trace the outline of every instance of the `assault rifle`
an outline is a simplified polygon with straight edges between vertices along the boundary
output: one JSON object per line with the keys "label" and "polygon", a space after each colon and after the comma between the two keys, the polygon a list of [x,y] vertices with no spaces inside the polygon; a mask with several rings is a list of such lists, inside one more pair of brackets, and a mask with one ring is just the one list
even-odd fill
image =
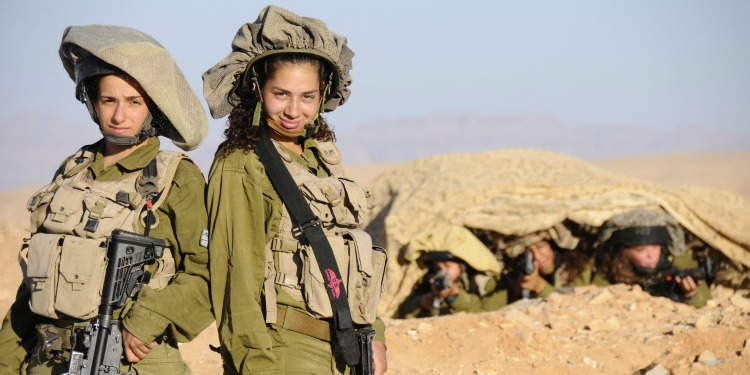
{"label": "assault rifle", "polygon": [[[517,266],[519,270],[519,276],[526,276],[532,274],[535,270],[533,255],[531,251],[525,249],[525,252],[518,257],[520,258],[517,262]],[[531,292],[523,288],[521,292],[523,299],[527,299],[531,297]]]}
{"label": "assault rifle", "polygon": [[[438,271],[435,275],[431,285],[438,291],[448,290],[451,286],[451,282],[448,276],[448,274],[442,271]],[[433,306],[432,315],[436,316],[440,315],[440,309],[441,299],[435,295],[433,298]]]}
{"label": "assault rifle", "polygon": [[150,281],[151,274],[143,268],[147,265],[152,264],[163,255],[165,244],[163,240],[115,229],[107,242],[107,265],[98,317],[95,321],[87,325],[83,332],[82,339],[71,353],[67,375],[131,374],[128,372],[120,373],[119,366],[123,350],[120,321],[112,318],[114,309],[122,307],[128,299]]}
{"label": "assault rifle", "polygon": [[372,342],[375,335],[375,331],[372,328],[368,327],[354,330],[358,339],[360,354],[360,359],[359,364],[355,365],[352,372],[352,375],[374,375],[373,355]]}
{"label": "assault rifle", "polygon": [[711,283],[715,275],[713,264],[710,258],[706,257],[699,267],[681,270],[679,270],[673,267],[658,273],[650,278],[646,281],[645,289],[651,294],[657,296],[664,296],[676,301],[683,301],[684,297],[678,287],[676,278],[692,277],[695,281],[702,280]]}

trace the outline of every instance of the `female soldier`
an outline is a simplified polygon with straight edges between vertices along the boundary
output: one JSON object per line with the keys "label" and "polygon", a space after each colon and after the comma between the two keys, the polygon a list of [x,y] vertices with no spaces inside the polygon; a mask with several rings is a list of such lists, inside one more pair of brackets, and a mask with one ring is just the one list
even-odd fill
{"label": "female soldier", "polygon": [[[351,329],[374,324],[376,335],[374,345],[376,374],[385,372],[384,324],[375,315],[382,290],[385,261],[384,253],[373,250],[369,236],[359,228],[369,207],[368,193],[352,181],[344,179],[340,155],[333,143],[334,133],[319,113],[333,110],[348,98],[352,52],[346,45],[346,39],[330,31],[321,20],[301,17],[278,7],[269,6],[263,9],[255,22],[243,25],[233,40],[232,53],[204,74],[204,94],[213,116],[217,119],[229,114],[226,141],[220,146],[209,175],[208,200],[211,252],[212,301],[218,325],[225,373],[342,373],[359,360],[351,357],[357,343]],[[311,209],[311,220],[302,220],[296,215]],[[334,305],[343,295],[344,308]],[[321,270],[320,264],[338,264]]]}
{"label": "female soldier", "polygon": [[592,271],[591,263],[581,250],[576,248],[578,241],[564,225],[557,225],[552,228],[525,236],[513,242],[505,252],[512,253],[520,253],[512,263],[511,272],[505,275],[505,279],[509,284],[509,303],[522,298],[545,298],[556,291],[589,284],[591,279]]}
{"label": "female soldier", "polygon": [[683,230],[673,217],[662,211],[637,209],[614,216],[602,225],[598,235],[597,270],[593,279],[593,284],[603,286],[613,283],[638,284],[645,290],[656,296],[662,296],[697,307],[703,306],[711,296],[707,284],[688,275],[679,276],[679,271],[692,270],[702,270],[690,250],[686,249]]}
{"label": "female soldier", "polygon": [[410,318],[443,315],[461,312],[473,312],[490,311],[498,309],[507,303],[504,295],[500,298],[491,298],[487,296],[495,289],[500,271],[500,265],[490,250],[466,228],[458,226],[448,226],[427,230],[417,235],[409,244],[403,256],[408,261],[416,261],[421,268],[429,270],[416,285],[410,296],[398,307],[397,318]]}
{"label": "female soldier", "polygon": [[107,260],[103,249],[114,230],[119,229],[163,240],[167,248],[158,263],[150,267],[151,281],[121,309],[114,311],[114,317],[121,320],[124,355],[140,374],[191,373],[177,349],[177,341],[185,342],[193,338],[211,323],[205,229],[207,220],[204,203],[205,181],[199,169],[184,154],[160,150],[158,135],[164,135],[184,150],[195,149],[204,139],[207,129],[207,119],[198,99],[166,50],[150,36],[129,28],[95,25],[66,28],[59,52],[65,69],[76,84],[76,97],[84,103],[103,136],[100,141],[83,147],[62,163],[52,182],[34,195],[27,204],[31,214],[31,238],[25,244],[20,257],[25,277],[15,301],[5,318],[0,333],[0,372],[17,374],[25,361],[29,374],[59,374],[67,372],[71,351],[85,351],[84,329],[97,314]]}

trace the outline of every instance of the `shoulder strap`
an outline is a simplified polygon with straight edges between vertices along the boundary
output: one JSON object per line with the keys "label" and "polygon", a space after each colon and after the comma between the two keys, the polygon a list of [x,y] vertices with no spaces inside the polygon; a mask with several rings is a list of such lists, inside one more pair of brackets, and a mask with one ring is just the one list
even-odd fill
{"label": "shoulder strap", "polygon": [[[147,210],[145,226],[145,235],[149,234],[151,225],[155,219],[153,212],[165,201],[160,198],[168,196],[179,162],[188,157],[182,153],[167,151],[159,151],[144,169],[141,176],[137,182],[136,189],[145,202],[143,210]],[[158,166],[166,167],[160,172]]]}
{"label": "shoulder strap", "polygon": [[344,362],[351,366],[359,363],[359,349],[349,308],[346,288],[341,285],[342,279],[331,247],[322,229],[322,224],[320,220],[312,211],[268,137],[262,137],[256,151],[272,184],[286,206],[301,232],[313,250],[321,273],[327,280],[326,290],[332,307],[335,330],[333,337],[334,345],[334,352],[339,355]]}

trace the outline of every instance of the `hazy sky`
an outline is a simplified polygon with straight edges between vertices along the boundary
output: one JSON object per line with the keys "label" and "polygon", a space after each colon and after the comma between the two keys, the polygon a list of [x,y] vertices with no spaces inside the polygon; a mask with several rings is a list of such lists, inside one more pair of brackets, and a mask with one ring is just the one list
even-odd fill
{"label": "hazy sky", "polygon": [[[612,1],[379,1],[278,1],[273,3],[304,15],[323,19],[331,29],[346,36],[355,54],[351,100],[327,117],[340,133],[382,120],[445,114],[518,115],[533,113],[553,116],[572,126],[600,127],[630,125],[665,128],[695,125],[728,130],[750,129],[750,2],[745,0],[725,1],[660,0]],[[57,52],[64,27],[97,23],[127,26],[146,32],[168,48],[202,99],[202,73],[228,54],[233,36],[243,23],[254,21],[265,3],[249,1],[144,1],[112,2],[27,0],[0,2],[0,122],[6,130],[0,141],[8,160],[9,145],[28,142],[29,133],[14,128],[22,117],[41,117],[70,128],[82,141],[59,138],[66,143],[62,156],[99,137],[83,105],[74,99],[74,86],[63,69]],[[211,154],[219,142],[225,119],[211,121],[211,133],[200,152]],[[32,132],[36,140],[48,134],[43,128]]]}

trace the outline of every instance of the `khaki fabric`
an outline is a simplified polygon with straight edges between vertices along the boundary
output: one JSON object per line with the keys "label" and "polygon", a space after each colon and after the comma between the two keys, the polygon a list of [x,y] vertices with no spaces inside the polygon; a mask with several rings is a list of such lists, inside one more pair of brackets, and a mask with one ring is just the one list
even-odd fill
{"label": "khaki fabric", "polygon": [[528,246],[544,241],[554,241],[557,246],[562,249],[569,250],[575,249],[580,240],[572,234],[563,224],[556,224],[550,228],[519,237],[504,246],[497,246],[512,258],[514,258],[525,252]]}
{"label": "khaki fabric", "polygon": [[146,34],[126,27],[103,25],[69,26],[64,32],[59,52],[64,67],[72,80],[76,82],[75,65],[81,60],[92,55],[120,69],[135,79],[169,120],[173,128],[163,135],[171,139],[175,145],[187,151],[197,148],[207,136],[208,120],[202,105],[169,52],[155,40]]}
{"label": "khaki fabric", "polygon": [[[669,187],[614,173],[559,153],[522,149],[474,153],[438,155],[402,164],[376,178],[368,188],[376,205],[367,228],[375,245],[385,247],[393,260],[413,238],[426,229],[448,224],[495,231],[505,235],[521,236],[547,229],[568,219],[577,223],[598,227],[614,215],[637,208],[656,209],[660,207],[670,214],[686,229],[737,263],[750,267],[750,203],[737,195],[722,191],[694,186]],[[380,306],[380,315],[390,316],[413,287],[403,283],[407,270],[402,261],[391,261],[388,266],[386,295]]]}
{"label": "khaki fabric", "polygon": [[671,240],[668,246],[668,251],[673,255],[682,255],[686,252],[684,232],[677,221],[671,216],[660,210],[635,209],[631,211],[618,214],[612,217],[603,224],[598,233],[596,247],[603,246],[611,237],[614,232],[618,230],[634,227],[649,226],[659,226],[666,227],[668,233]]}
{"label": "khaki fabric", "polygon": [[213,117],[218,119],[230,113],[233,103],[240,102],[234,88],[250,65],[262,58],[275,53],[292,52],[303,52],[321,56],[334,65],[337,73],[333,87],[324,104],[324,111],[328,112],[345,103],[350,94],[349,86],[352,82],[349,73],[352,66],[353,51],[347,46],[347,39],[343,36],[330,31],[324,22],[315,18],[301,17],[290,11],[276,6],[267,6],[260,13],[255,22],[244,24],[238,31],[232,43],[232,52],[226,57],[203,74],[204,87],[203,92]]}
{"label": "khaki fabric", "polygon": [[445,226],[437,228],[426,230],[415,237],[408,246],[404,254],[404,259],[410,262],[415,262],[425,253],[440,251],[446,251],[461,259],[474,269],[482,273],[489,275],[499,275],[501,270],[497,260],[491,250],[488,248],[466,228],[458,226]]}

